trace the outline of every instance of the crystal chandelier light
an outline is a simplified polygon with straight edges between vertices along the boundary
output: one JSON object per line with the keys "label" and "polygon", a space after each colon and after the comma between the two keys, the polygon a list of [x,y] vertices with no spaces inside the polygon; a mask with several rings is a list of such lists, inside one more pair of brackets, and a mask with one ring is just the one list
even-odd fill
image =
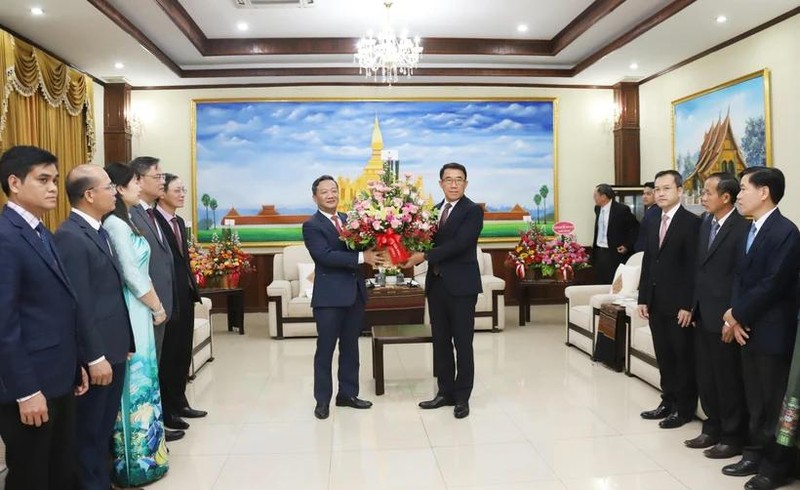
{"label": "crystal chandelier light", "polygon": [[376,82],[379,71],[383,82],[390,84],[398,80],[398,75],[404,75],[409,78],[417,66],[421,57],[422,49],[419,36],[412,40],[408,38],[405,32],[397,38],[390,23],[390,10],[393,0],[385,0],[384,5],[386,9],[386,19],[383,27],[377,36],[373,37],[372,32],[368,32],[366,37],[362,37],[357,44],[357,50],[354,57],[356,62],[359,66],[359,73],[365,72],[366,77],[372,77]]}

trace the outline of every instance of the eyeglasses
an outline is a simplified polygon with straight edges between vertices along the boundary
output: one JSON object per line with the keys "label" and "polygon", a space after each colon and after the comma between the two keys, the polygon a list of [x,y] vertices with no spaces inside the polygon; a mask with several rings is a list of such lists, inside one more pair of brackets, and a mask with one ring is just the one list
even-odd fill
{"label": "eyeglasses", "polygon": [[447,185],[451,185],[455,184],[459,186],[463,185],[466,181],[464,178],[452,178],[448,177],[443,179],[442,182]]}
{"label": "eyeglasses", "polygon": [[88,191],[98,189],[100,189],[110,191],[115,190],[116,188],[115,184],[111,183],[103,186],[94,186],[87,189],[85,190]]}
{"label": "eyeglasses", "polygon": [[[175,188],[170,191],[174,192],[175,192],[179,194],[185,194],[188,192],[186,188],[184,187],[180,187],[182,188]],[[169,189],[165,189],[165,192],[169,192],[170,190]]]}
{"label": "eyeglasses", "polygon": [[147,174],[143,176],[148,177],[158,180],[164,180],[165,174],[161,173],[156,173],[158,174]]}

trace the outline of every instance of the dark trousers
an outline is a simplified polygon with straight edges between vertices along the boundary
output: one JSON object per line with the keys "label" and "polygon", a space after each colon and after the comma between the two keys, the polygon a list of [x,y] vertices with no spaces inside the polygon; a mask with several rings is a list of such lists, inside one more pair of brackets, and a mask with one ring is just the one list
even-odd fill
{"label": "dark trousers", "polygon": [[597,284],[612,284],[616,270],[622,261],[622,257],[615,250],[608,248],[595,247],[593,250],[594,255],[592,259],[595,273],[595,280]]}
{"label": "dark trousers", "polygon": [[734,341],[727,344],[722,342],[720,333],[702,329],[702,323],[698,323],[694,334],[698,392],[703,410],[708,418],[703,423],[702,432],[717,438],[724,444],[739,446],[744,444],[747,432],[747,413],[742,376],[740,346]]}
{"label": "dark trousers", "polygon": [[649,322],[653,338],[654,348],[659,368],[663,403],[678,412],[680,416],[688,418],[693,417],[697,404],[697,393],[694,364],[694,348],[693,341],[694,327],[681,328],[678,324],[676,314],[666,314],[659,312],[656,305],[649,314]]}
{"label": "dark trousers", "polygon": [[76,408],[78,463],[78,484],[76,488],[83,490],[107,490],[111,488],[111,441],[115,423],[120,407],[126,372],[127,362],[112,365],[113,375],[112,383],[107,386],[99,386],[91,385],[88,392],[76,400]]}
{"label": "dark trousers", "polygon": [[790,365],[790,359],[782,356],[765,355],[756,353],[746,347],[741,349],[741,359],[746,401],[749,414],[749,443],[745,450],[743,458],[755,461],[760,461],[765,449],[773,445],[780,411],[786,390]]}
{"label": "dark trousers", "polygon": [[18,403],[0,404],[0,434],[6,447],[6,461],[8,469],[5,485],[5,490],[61,490],[73,488],[76,476],[75,431],[75,397],[70,393],[47,401],[49,421],[38,428],[21,423]]}
{"label": "dark trousers", "polygon": [[179,292],[175,295],[176,305],[175,312],[166,325],[162,353],[159,363],[159,378],[163,409],[165,418],[176,416],[181,409],[190,406],[185,394],[189,369],[191,364],[194,323],[194,304],[191,293],[188,289]]}
{"label": "dark trousers", "polygon": [[438,394],[450,398],[458,402],[468,402],[474,383],[474,358],[473,347],[475,308],[478,295],[456,296],[450,294],[440,277],[434,275],[429,284],[426,284],[431,323],[434,361],[438,385]]}
{"label": "dark trousers", "polygon": [[333,355],[338,342],[339,351],[338,368],[338,394],[344,397],[356,397],[359,392],[359,381],[358,376],[360,364],[359,359],[358,339],[363,327],[365,319],[365,304],[363,298],[357,298],[356,304],[345,307],[314,307],[313,311],[318,335],[314,360],[314,397],[317,403],[328,404],[333,396],[332,369]]}

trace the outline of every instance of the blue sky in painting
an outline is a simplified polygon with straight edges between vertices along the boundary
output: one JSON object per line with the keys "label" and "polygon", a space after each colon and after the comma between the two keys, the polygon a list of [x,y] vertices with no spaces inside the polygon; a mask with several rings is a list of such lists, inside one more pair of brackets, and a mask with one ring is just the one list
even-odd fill
{"label": "blue sky in painting", "polygon": [[764,103],[764,80],[762,75],[742,82],[678,104],[675,108],[675,150],[676,156],[688,153],[693,154],[699,150],[702,144],[704,134],[710,127],[712,123],[725,116],[730,111],[731,123],[734,136],[740,145],[745,132],[746,122],[748,118],[764,117],[765,108]]}
{"label": "blue sky in painting", "polygon": [[371,154],[370,146],[374,117],[378,115],[385,148],[399,152],[401,172],[424,176],[425,191],[439,200],[438,169],[447,161],[457,161],[465,165],[469,173],[468,196],[495,209],[506,209],[518,203],[531,209],[533,195],[544,183],[552,189],[547,201],[550,210],[553,202],[553,106],[551,102],[520,101],[506,102],[487,101],[365,102],[360,101],[330,102],[303,101],[299,102],[231,102],[197,103],[197,160],[198,194],[208,193],[219,201],[218,218],[232,206],[244,212],[259,209],[262,204],[275,204],[282,214],[313,211],[314,206],[310,196],[310,183],[322,173],[353,178],[360,174]]}

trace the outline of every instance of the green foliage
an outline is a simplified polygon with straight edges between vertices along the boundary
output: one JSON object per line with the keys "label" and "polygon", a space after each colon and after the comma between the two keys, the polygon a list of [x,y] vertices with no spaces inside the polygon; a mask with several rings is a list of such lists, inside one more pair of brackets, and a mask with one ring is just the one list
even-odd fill
{"label": "green foliage", "polygon": [[758,118],[748,118],[746,122],[745,134],[742,140],[742,149],[745,158],[745,162],[748,167],[755,166],[766,166],[766,130],[765,121],[763,117]]}

